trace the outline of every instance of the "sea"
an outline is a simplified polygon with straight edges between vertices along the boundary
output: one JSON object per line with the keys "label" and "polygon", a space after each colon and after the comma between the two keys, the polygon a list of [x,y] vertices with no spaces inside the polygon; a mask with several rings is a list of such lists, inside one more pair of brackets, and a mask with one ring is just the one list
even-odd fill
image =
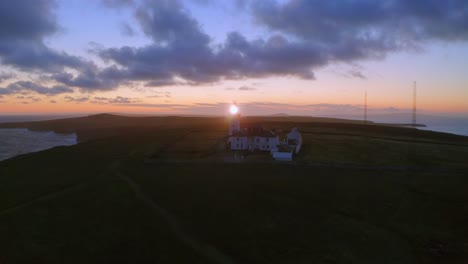
{"label": "sea", "polygon": [[[23,154],[45,150],[58,146],[68,146],[77,144],[77,136],[75,133],[69,134],[60,134],[50,131],[31,131],[27,129],[19,128],[9,128],[7,129],[0,129],[0,161],[14,157]],[[7,122],[37,121],[41,120],[52,119],[55,117],[45,116],[18,116],[14,117],[10,116],[0,116],[0,123]]]}
{"label": "sea", "polygon": [[[449,133],[459,135],[468,136],[468,117],[450,117],[427,115],[419,115],[416,121],[419,124],[424,124],[426,127],[418,127],[418,129]],[[378,122],[383,123],[411,123],[409,115],[381,115],[379,116],[369,117],[370,121]]]}
{"label": "sea", "polygon": [[[27,129],[0,129],[0,161],[19,155],[44,150],[58,146],[68,146],[77,144],[77,138],[76,134],[58,134],[51,131],[31,131]],[[468,136],[468,118],[452,118],[428,116],[422,116],[418,123],[426,124],[426,127],[417,128],[422,129]],[[67,116],[0,116],[0,123],[7,122],[18,122],[35,121],[55,119],[69,117]],[[376,116],[369,119],[374,122],[391,123],[400,123],[408,118],[403,119],[397,116]]]}

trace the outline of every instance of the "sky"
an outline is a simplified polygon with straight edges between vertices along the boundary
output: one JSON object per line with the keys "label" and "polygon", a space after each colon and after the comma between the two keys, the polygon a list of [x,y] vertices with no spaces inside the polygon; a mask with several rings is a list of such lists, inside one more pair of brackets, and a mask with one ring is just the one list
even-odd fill
{"label": "sky", "polygon": [[229,105],[237,103],[242,114],[255,115],[284,113],[294,115],[331,116],[362,115],[365,92],[370,115],[404,113],[411,112],[414,81],[416,82],[418,113],[468,117],[468,0],[329,0],[266,0],[262,1],[244,0],[219,1],[211,0],[6,0],[0,2],[0,115],[24,114],[119,113],[197,115],[223,115],[228,113]]}

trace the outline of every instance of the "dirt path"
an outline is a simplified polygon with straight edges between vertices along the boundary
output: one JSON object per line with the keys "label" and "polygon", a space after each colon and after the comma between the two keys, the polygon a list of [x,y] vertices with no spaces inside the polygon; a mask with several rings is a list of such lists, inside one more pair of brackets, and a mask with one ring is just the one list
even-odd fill
{"label": "dirt path", "polygon": [[161,216],[166,222],[169,228],[179,241],[192,249],[197,253],[213,263],[219,263],[230,264],[237,263],[232,258],[224,254],[215,247],[198,240],[187,233],[186,233],[178,223],[175,217],[158,204],[142,191],[139,185],[134,181],[119,171],[119,162],[114,162],[111,167],[115,175],[127,183],[134,192],[136,197]]}

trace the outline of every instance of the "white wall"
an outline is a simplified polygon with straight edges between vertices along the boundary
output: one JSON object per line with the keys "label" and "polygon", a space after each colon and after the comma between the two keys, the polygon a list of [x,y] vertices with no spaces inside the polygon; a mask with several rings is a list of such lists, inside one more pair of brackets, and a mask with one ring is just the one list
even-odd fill
{"label": "white wall", "polygon": [[250,149],[255,150],[269,151],[272,150],[276,149],[279,143],[279,137],[277,136],[275,137],[254,137],[250,138]]}
{"label": "white wall", "polygon": [[299,151],[302,145],[302,136],[298,130],[296,129],[298,128],[293,128],[289,134],[287,136],[288,140],[295,140],[297,145],[296,144],[295,150],[296,155]]}
{"label": "white wall", "polygon": [[248,150],[249,146],[247,137],[238,137],[232,136],[234,137],[230,137],[230,140],[231,150]]}
{"label": "white wall", "polygon": [[274,151],[276,152],[272,152],[272,154],[273,158],[277,160],[288,161],[292,161],[293,157],[293,153],[291,152],[280,152]]}
{"label": "white wall", "polygon": [[229,137],[230,147],[231,150],[248,150],[253,151],[257,150],[264,151],[276,151],[279,144],[279,136],[273,137],[260,137],[234,136]]}

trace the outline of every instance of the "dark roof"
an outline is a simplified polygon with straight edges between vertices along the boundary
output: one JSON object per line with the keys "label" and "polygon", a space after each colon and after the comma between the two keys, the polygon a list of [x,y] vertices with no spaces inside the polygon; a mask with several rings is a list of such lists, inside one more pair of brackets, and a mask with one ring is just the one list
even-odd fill
{"label": "dark roof", "polygon": [[243,129],[240,131],[235,131],[233,134],[233,136],[238,136],[257,137],[276,137],[276,134],[271,131],[272,130],[267,130],[261,127],[251,127]]}

